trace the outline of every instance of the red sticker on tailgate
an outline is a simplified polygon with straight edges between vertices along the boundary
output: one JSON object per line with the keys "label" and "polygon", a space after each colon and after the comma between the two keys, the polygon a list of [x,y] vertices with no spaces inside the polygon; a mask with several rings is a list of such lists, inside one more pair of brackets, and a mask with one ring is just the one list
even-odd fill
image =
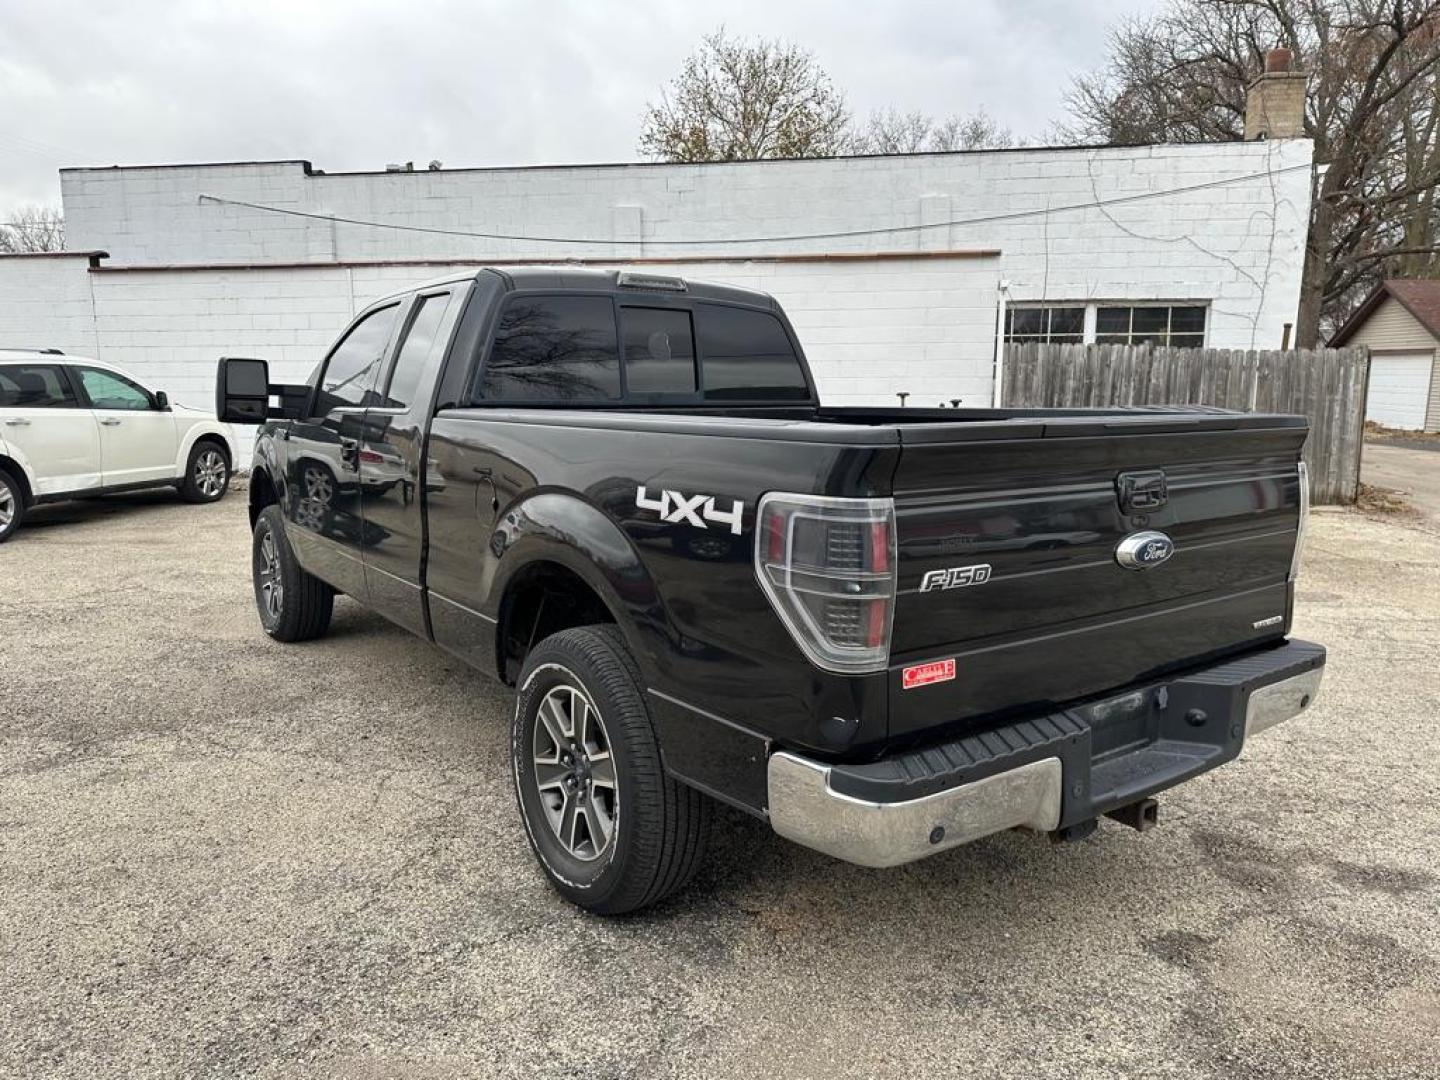
{"label": "red sticker on tailgate", "polygon": [[908,690],[955,679],[956,675],[956,662],[954,658],[925,663],[904,668],[902,672],[902,688]]}

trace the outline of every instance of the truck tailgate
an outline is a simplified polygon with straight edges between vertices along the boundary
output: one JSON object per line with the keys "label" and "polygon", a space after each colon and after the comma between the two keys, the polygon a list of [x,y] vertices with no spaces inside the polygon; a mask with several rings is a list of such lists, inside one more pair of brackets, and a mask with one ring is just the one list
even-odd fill
{"label": "truck tailgate", "polygon": [[[903,426],[893,489],[897,513],[899,591],[891,639],[891,736],[970,718],[1048,707],[1173,671],[1283,636],[1289,624],[1291,558],[1296,540],[1300,502],[1299,454],[1308,430],[1303,418],[1225,414],[1055,417],[1001,431],[942,424]],[[1174,542],[1174,556],[1142,571],[1117,563],[1116,548],[1127,535],[1157,529]],[[930,664],[919,677],[904,678],[904,668]]]}

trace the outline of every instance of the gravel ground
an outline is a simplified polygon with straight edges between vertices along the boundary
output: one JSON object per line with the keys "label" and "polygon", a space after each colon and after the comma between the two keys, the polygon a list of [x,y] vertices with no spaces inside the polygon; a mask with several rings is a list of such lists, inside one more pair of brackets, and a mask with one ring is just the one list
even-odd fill
{"label": "gravel ground", "polygon": [[[1368,442],[1364,446],[1361,468],[1361,479],[1366,483],[1399,493],[1414,511],[1431,519],[1432,524],[1440,525],[1440,459],[1429,453],[1405,446]],[[1440,450],[1440,440],[1436,440],[1435,447]]]}
{"label": "gravel ground", "polygon": [[506,771],[507,693],[346,600],[327,640],[286,648],[262,637],[251,605],[243,496],[198,509],[156,494],[45,510],[0,553],[4,639],[0,686],[0,1076],[621,1077],[1147,1076],[1264,1078],[1440,1076],[1440,534],[1421,524],[1317,512],[1300,593],[1298,633],[1331,646],[1327,687],[1312,712],[1264,737],[1236,763],[1162,798],[1162,827],[1142,836],[1107,821],[1092,839],[1066,847],[1014,832],[893,872],[862,871],[788,844],[741,815],[727,814],[697,884],[656,911],[615,922],[580,915],[547,889],[522,839]]}

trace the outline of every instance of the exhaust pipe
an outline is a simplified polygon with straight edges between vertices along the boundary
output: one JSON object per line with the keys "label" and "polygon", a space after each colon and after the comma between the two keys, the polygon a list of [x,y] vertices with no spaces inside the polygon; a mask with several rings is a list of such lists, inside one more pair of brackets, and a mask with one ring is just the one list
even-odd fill
{"label": "exhaust pipe", "polygon": [[1155,798],[1147,798],[1107,812],[1105,816],[1141,832],[1145,832],[1157,825],[1159,804]]}

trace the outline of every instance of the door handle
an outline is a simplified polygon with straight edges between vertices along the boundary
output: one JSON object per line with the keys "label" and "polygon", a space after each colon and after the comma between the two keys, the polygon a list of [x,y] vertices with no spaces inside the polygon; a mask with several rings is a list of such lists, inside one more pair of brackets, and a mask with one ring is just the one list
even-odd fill
{"label": "door handle", "polygon": [[100,418],[99,423],[104,426],[118,426],[123,422],[117,418]]}
{"label": "door handle", "polygon": [[31,422],[29,419],[23,418],[9,418],[4,421],[7,426],[30,426]]}

